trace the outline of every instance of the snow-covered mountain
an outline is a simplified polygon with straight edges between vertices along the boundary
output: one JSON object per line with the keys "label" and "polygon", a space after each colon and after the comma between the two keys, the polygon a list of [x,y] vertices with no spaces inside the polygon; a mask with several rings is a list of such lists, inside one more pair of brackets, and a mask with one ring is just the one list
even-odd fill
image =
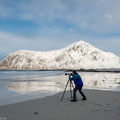
{"label": "snow-covered mountain", "polygon": [[90,69],[112,69],[110,68],[116,69],[120,69],[120,58],[113,54],[109,52],[105,52],[98,49],[88,43],[87,43],[83,41],[79,41],[79,42],[74,43],[67,47],[62,49],[45,52],[41,52],[25,50],[22,50],[9,54],[8,57],[1,62],[0,63],[0,68],[2,69],[6,69],[25,70],[69,70],[74,69],[78,70],[83,69],[87,70]]}

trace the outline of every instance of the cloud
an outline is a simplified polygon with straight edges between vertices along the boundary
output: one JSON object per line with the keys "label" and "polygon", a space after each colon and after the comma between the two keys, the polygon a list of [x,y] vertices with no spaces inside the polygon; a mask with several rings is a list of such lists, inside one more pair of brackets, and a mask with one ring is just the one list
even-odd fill
{"label": "cloud", "polygon": [[12,52],[15,50],[17,50],[24,47],[25,45],[26,47],[25,43],[26,45],[26,41],[29,40],[25,38],[17,35],[8,33],[0,32],[0,43],[2,47],[1,46],[2,50],[2,51],[6,52],[11,51],[9,52],[13,51]]}
{"label": "cloud", "polygon": [[[22,1],[15,0],[9,1],[11,0],[1,0],[2,11],[4,11],[1,13],[1,17],[5,15],[7,17],[18,18],[24,20],[28,20],[35,21],[40,24],[44,24],[54,22],[58,20],[61,20],[67,23],[71,24],[80,29],[90,30],[100,32],[107,32],[105,31],[112,32],[116,30],[116,29],[119,30],[120,26],[119,22],[120,20],[120,14],[119,16],[120,6],[119,8],[120,1],[118,0],[115,1],[111,0],[100,0],[102,1],[96,0],[87,0],[83,1],[77,0],[52,0],[20,0]],[[109,21],[108,21],[105,19],[102,18],[110,18],[113,20]],[[7,13],[6,11],[11,11]],[[112,30],[110,29],[111,27],[112,29]]]}
{"label": "cloud", "polygon": [[0,32],[0,51],[3,51],[7,53],[12,52],[14,52],[22,49],[29,50],[44,51],[59,49],[64,47],[68,45],[70,41],[66,41],[66,37],[64,36],[60,37],[56,36],[58,35],[54,36],[52,34],[48,34],[47,37],[43,35],[44,36],[37,36],[33,38],[20,36],[15,34],[3,32]]}
{"label": "cloud", "polygon": [[105,18],[110,19],[114,17],[110,14],[107,14],[102,17]]}
{"label": "cloud", "polygon": [[[58,35],[54,36],[56,35],[49,34],[46,36],[39,36],[32,38],[27,37],[19,36],[15,34],[8,33],[2,32],[0,32],[0,42],[2,47],[1,47],[0,51],[5,51],[3,52],[9,53],[17,51],[23,49],[27,50],[44,51],[54,50],[63,48],[73,43],[78,41],[83,40],[104,51],[107,51],[112,52],[117,55],[120,56],[119,50],[120,42],[120,37],[112,38],[103,38],[99,39],[97,38],[89,38],[89,36],[79,35],[81,34],[72,33],[68,35],[62,33],[61,32],[62,36]],[[45,31],[47,31],[46,29]]]}
{"label": "cloud", "polygon": [[[7,26],[8,24],[8,29],[2,30],[4,29],[0,28],[0,36],[1,48],[2,48],[7,51],[15,51],[21,49],[44,50],[49,50],[53,49],[62,48],[73,42],[77,41],[82,39],[93,44],[95,43],[96,47],[100,47],[104,50],[106,50],[106,46],[104,46],[104,42],[109,44],[106,45],[111,46],[107,48],[115,51],[115,48],[112,47],[112,45],[117,48],[116,49],[117,52],[119,48],[118,45],[120,45],[119,43],[120,33],[120,25],[119,23],[120,19],[120,15],[119,13],[120,9],[119,4],[120,6],[120,2],[119,0],[113,1],[115,0],[0,0],[0,20],[20,20],[19,24],[21,25],[17,26],[14,23],[14,26],[10,26],[16,28],[12,31],[10,28],[8,23]],[[21,27],[21,28],[19,26],[26,26],[25,22],[29,22],[30,24],[35,23],[32,25],[36,27],[30,27],[27,29]],[[18,33],[15,32],[19,29],[21,29]],[[22,25],[22,21],[23,22],[25,23]],[[114,45],[116,41],[116,45],[114,46]],[[26,33],[29,32],[29,34]],[[8,46],[5,45],[7,44]],[[118,52],[116,53],[119,54]]]}
{"label": "cloud", "polygon": [[107,52],[111,52],[117,55],[118,56],[120,56],[120,52],[119,54],[120,48],[119,49],[120,43],[120,37],[113,37],[115,38],[104,39],[106,38],[100,39],[95,39],[92,44],[98,48],[102,50]]}

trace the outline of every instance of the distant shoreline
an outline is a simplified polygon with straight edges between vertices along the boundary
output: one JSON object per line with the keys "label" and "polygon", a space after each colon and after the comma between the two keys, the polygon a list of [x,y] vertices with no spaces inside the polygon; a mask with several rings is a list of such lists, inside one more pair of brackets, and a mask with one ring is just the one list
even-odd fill
{"label": "distant shoreline", "polygon": [[[40,69],[22,69],[24,70],[20,69],[6,68],[0,68],[0,71],[63,71],[68,72],[73,70],[69,69],[45,69],[47,70],[43,69],[39,70]],[[97,70],[93,69],[84,70],[86,69],[81,69],[76,71],[81,72],[109,72],[120,73],[120,69],[95,69]]]}

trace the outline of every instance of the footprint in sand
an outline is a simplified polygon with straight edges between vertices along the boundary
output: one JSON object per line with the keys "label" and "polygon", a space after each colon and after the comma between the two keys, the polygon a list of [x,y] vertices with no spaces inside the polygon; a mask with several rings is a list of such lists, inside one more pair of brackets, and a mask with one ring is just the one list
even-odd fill
{"label": "footprint in sand", "polygon": [[94,109],[89,110],[92,111],[101,111],[97,109],[96,110]]}
{"label": "footprint in sand", "polygon": [[110,104],[106,104],[104,105],[110,106]]}
{"label": "footprint in sand", "polygon": [[96,111],[92,109],[91,109],[90,111]]}
{"label": "footprint in sand", "polygon": [[108,112],[106,111],[109,111],[104,109],[103,111]]}
{"label": "footprint in sand", "polygon": [[35,112],[32,114],[37,115],[38,115],[38,112]]}
{"label": "footprint in sand", "polygon": [[116,113],[116,114],[120,116],[120,113]]}
{"label": "footprint in sand", "polygon": [[117,99],[114,99],[114,101],[117,101]]}

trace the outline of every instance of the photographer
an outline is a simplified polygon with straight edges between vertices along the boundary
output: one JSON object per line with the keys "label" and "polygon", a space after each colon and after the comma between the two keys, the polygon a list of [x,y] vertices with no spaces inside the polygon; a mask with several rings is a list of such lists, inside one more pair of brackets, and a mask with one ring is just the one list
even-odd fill
{"label": "photographer", "polygon": [[83,83],[83,82],[80,75],[74,70],[73,70],[71,75],[69,76],[69,80],[73,81],[71,80],[73,80],[75,85],[75,87],[73,91],[73,99],[70,101],[75,102],[76,102],[76,93],[78,89],[83,98],[82,99],[82,100],[86,100],[86,97],[82,91]]}

